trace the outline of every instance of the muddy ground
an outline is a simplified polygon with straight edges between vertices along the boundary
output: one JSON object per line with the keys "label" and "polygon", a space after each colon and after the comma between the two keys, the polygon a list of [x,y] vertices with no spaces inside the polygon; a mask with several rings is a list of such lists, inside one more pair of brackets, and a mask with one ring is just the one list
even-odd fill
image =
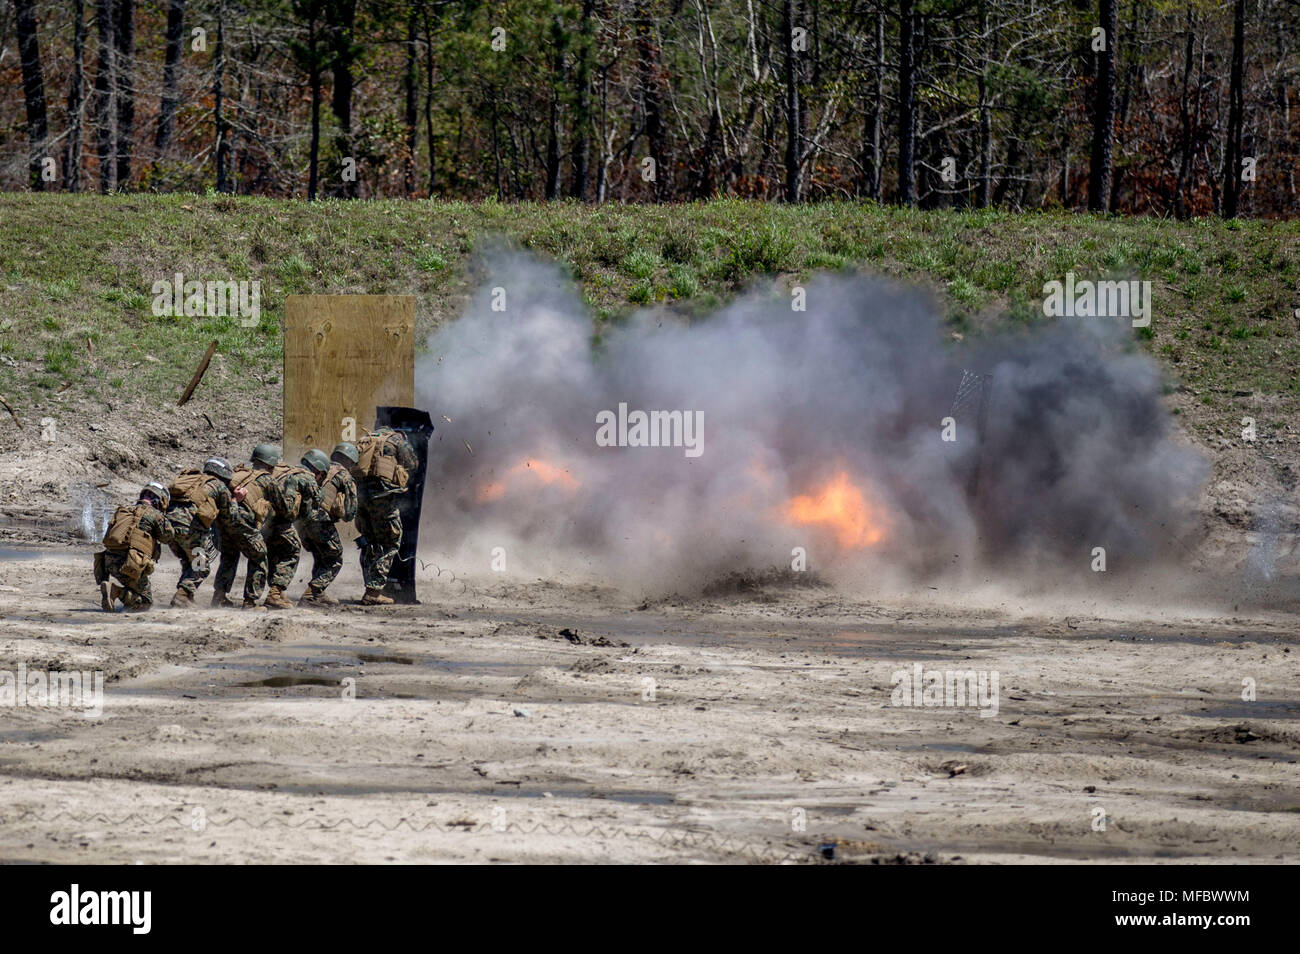
{"label": "muddy ground", "polygon": [[[167,559],[154,578],[162,606],[145,615],[106,615],[94,600],[89,547],[10,547],[0,553],[0,667],[104,671],[108,680],[100,718],[57,707],[0,709],[0,860],[11,862],[798,862],[951,863],[1024,862],[1291,862],[1300,857],[1300,638],[1290,606],[1231,609],[1190,590],[1163,605],[1057,598],[1052,605],[930,590],[869,600],[838,588],[768,586],[710,597],[655,599],[577,583],[462,579],[426,566],[420,606],[248,612],[206,609],[208,584],[195,611],[165,608],[177,571]],[[998,709],[891,706],[892,675],[920,663],[924,670],[997,671]],[[361,590],[351,565],[334,588],[350,602]],[[1246,679],[1255,680],[1257,699],[1242,701]]]}

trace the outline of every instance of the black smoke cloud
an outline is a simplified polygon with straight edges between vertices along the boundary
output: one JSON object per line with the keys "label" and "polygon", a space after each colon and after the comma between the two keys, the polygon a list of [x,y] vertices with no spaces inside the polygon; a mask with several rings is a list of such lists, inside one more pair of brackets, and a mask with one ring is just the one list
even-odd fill
{"label": "black smoke cloud", "polygon": [[[809,568],[834,577],[841,569],[904,574],[909,579],[959,572],[1088,571],[1093,547],[1106,547],[1109,570],[1175,557],[1195,517],[1194,499],[1207,470],[1201,458],[1175,439],[1161,403],[1159,367],[1131,346],[1131,331],[1112,319],[1066,319],[957,345],[947,336],[935,302],[925,293],[873,277],[822,276],[807,283],[805,312],[794,312],[787,291],[759,290],[694,323],[648,309],[602,330],[599,340],[577,290],[559,269],[520,255],[487,262],[488,279],[459,319],[437,330],[417,368],[418,401],[436,421],[421,544],[487,570],[494,551],[510,571],[536,577],[566,570],[613,582],[678,587],[701,583],[729,570],[790,565],[797,547],[806,551]],[[703,453],[691,458],[682,447],[601,447],[596,442],[598,413],[628,409],[703,412]],[[844,532],[821,520],[798,523],[789,507],[795,497],[825,505],[821,491],[842,474],[860,491],[870,522]],[[954,442],[941,439],[964,370],[990,376],[983,428],[974,401],[957,411]]]}

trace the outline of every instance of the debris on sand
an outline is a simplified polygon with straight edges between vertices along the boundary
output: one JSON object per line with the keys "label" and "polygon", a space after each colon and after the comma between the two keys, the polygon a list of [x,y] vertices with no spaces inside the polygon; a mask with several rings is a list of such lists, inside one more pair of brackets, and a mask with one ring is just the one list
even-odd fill
{"label": "debris on sand", "polygon": [[736,596],[762,596],[770,589],[786,589],[794,587],[819,588],[827,586],[821,577],[810,571],[795,571],[788,568],[774,567],[760,571],[754,570],[732,571],[706,584],[702,590],[702,596],[709,598]]}
{"label": "debris on sand", "polygon": [[250,635],[264,640],[276,642],[301,639],[308,635],[308,630],[301,625],[283,617],[272,617],[254,624],[250,629]]}
{"label": "debris on sand", "polygon": [[545,632],[537,632],[537,638],[557,640],[562,638],[574,645],[579,645],[603,648],[627,648],[631,645],[626,642],[615,640],[603,635],[584,637],[571,628],[564,628],[553,636]]}

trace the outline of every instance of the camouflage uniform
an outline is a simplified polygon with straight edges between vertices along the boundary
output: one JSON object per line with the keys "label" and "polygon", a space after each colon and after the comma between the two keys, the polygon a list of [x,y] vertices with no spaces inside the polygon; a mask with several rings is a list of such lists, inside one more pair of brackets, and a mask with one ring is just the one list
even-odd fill
{"label": "camouflage uniform", "polygon": [[321,505],[311,511],[302,521],[302,537],[304,545],[313,555],[312,577],[309,583],[309,590],[317,594],[322,593],[336,577],[343,565],[343,547],[333,518],[324,508],[324,499],[331,487],[342,501],[342,523],[356,519],[358,506],[356,483],[346,468],[333,463],[321,487]]}
{"label": "camouflage uniform", "polygon": [[192,597],[209,573],[217,553],[216,527],[224,520],[228,520],[233,502],[229,489],[221,479],[212,476],[206,483],[204,490],[216,505],[218,515],[211,527],[204,527],[197,515],[197,505],[181,497],[174,498],[165,515],[175,532],[170,544],[170,550],[180,560],[182,571],[177,588]]}
{"label": "camouflage uniform", "polygon": [[[217,591],[225,595],[233,587],[241,554],[248,559],[243,594],[245,602],[256,602],[266,585],[269,565],[269,552],[263,533],[263,526],[250,506],[241,502],[232,508],[230,518],[220,529],[220,562],[214,584]],[[269,519],[284,510],[284,501],[279,486],[268,471],[259,471],[254,481],[271,507]]]}
{"label": "camouflage uniform", "polygon": [[[121,574],[129,551],[104,549],[95,555],[94,570],[95,582],[100,585],[112,577],[120,583],[122,591],[120,597],[128,609],[148,609],[153,602],[150,580],[153,564],[148,565],[134,584]],[[149,503],[138,503],[134,509],[140,513],[139,529],[148,534],[154,541],[153,553],[149,555],[154,562],[161,554],[161,543],[173,543],[174,529],[167,516]]]}
{"label": "camouflage uniform", "polygon": [[269,585],[272,589],[285,590],[292,582],[300,559],[301,542],[295,523],[297,518],[319,508],[321,501],[321,491],[314,475],[305,470],[295,470],[287,474],[280,485],[282,508],[274,508],[264,531],[270,563]]}
{"label": "camouflage uniform", "polygon": [[[364,584],[367,589],[381,589],[386,585],[391,567],[398,554],[402,535],[402,528],[398,500],[403,491],[394,485],[375,476],[361,476],[357,483],[358,495],[357,529],[364,540],[360,555]],[[414,479],[419,466],[418,458],[403,433],[384,427],[375,432],[395,434],[395,438],[386,442],[384,449],[389,456],[395,455],[398,461]]]}

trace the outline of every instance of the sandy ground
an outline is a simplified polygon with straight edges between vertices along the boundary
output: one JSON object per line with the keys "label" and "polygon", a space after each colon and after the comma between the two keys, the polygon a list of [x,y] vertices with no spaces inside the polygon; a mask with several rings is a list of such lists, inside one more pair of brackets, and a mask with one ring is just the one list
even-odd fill
{"label": "sandy ground", "polygon": [[[67,708],[0,708],[0,860],[15,862],[827,862],[888,863],[1075,862],[1294,862],[1300,855],[1300,639],[1293,614],[1107,606],[1105,618],[1006,600],[979,608],[930,590],[872,602],[825,587],[780,588],[723,598],[652,600],[580,584],[453,578],[428,567],[420,606],[262,612],[199,609],[106,615],[94,599],[89,548],[0,550],[0,668],[104,670],[104,710],[97,719]],[[998,708],[893,706],[893,674],[921,669],[998,672]],[[175,562],[166,559],[154,579],[159,595],[175,585]],[[334,587],[353,601],[361,589],[352,569]],[[1255,680],[1256,700],[1241,700],[1245,679]]]}

